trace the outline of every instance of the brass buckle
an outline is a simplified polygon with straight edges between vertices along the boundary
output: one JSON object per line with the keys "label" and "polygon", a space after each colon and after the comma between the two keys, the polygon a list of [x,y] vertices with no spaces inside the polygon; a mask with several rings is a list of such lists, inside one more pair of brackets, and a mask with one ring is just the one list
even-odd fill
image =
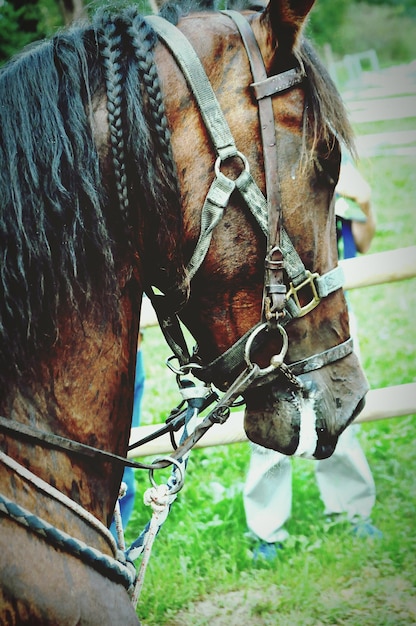
{"label": "brass buckle", "polygon": [[[297,286],[294,286],[291,282],[286,298],[287,301],[292,296],[299,310],[298,317],[301,317],[307,314],[315,308],[320,303],[321,299],[319,296],[314,280],[320,277],[317,272],[313,273],[307,270],[306,271],[307,278]],[[299,299],[298,292],[309,285],[312,291],[312,299],[306,304],[302,306]]]}

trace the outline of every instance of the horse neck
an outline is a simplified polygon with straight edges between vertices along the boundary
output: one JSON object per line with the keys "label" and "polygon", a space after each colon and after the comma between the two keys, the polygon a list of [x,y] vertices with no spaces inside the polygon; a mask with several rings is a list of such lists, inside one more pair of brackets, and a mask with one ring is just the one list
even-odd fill
{"label": "horse neck", "polygon": [[[40,355],[36,366],[13,386],[4,402],[0,404],[1,414],[32,427],[120,455],[125,455],[128,442],[132,410],[138,315],[127,299],[122,304],[118,330],[111,321],[98,321],[91,316],[81,320],[76,316],[61,318],[58,340],[50,350]],[[110,521],[123,470],[122,466],[90,459],[83,456],[14,437],[8,436],[3,438],[4,451],[35,474],[74,500],[105,524]]]}

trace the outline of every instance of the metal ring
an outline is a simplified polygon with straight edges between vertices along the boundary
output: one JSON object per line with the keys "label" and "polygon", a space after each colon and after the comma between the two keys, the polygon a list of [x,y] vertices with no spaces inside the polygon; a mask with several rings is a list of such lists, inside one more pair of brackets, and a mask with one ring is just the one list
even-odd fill
{"label": "metal ring", "polygon": [[[259,376],[264,376],[272,372],[276,369],[281,367],[288,349],[288,336],[283,326],[278,323],[277,327],[283,339],[283,344],[280,353],[272,356],[268,367],[259,370]],[[252,332],[246,343],[245,350],[245,360],[248,366],[252,368],[253,364],[250,358],[250,352],[254,339],[259,333],[268,328],[268,323],[264,323]]]}
{"label": "metal ring", "polygon": [[[223,160],[220,156],[216,159],[214,167],[215,174],[218,178],[218,176],[220,172],[221,163],[232,158],[239,157],[242,161],[244,166],[244,170],[248,173],[250,172],[250,169],[248,161],[244,154],[238,151],[235,154],[228,156],[224,159]],[[236,181],[239,178],[237,177]]]}
{"label": "metal ring", "polygon": [[173,355],[166,359],[165,363],[173,373],[179,376],[189,374],[194,369],[202,369],[202,365],[196,363],[192,363],[192,362],[182,366],[176,367],[170,362],[174,359],[178,359],[179,358]]}
{"label": "metal ring", "polygon": [[[176,484],[170,490],[170,494],[175,494],[181,490],[183,486],[184,482],[184,473],[181,466],[180,462],[176,459],[169,456],[159,457],[154,459],[151,463],[157,463],[161,461],[166,461],[170,464],[174,465],[178,471],[180,475],[180,477]],[[149,479],[153,487],[156,488],[159,486],[156,482],[153,475],[155,469],[163,469],[161,468],[154,468],[150,467],[149,470]]]}

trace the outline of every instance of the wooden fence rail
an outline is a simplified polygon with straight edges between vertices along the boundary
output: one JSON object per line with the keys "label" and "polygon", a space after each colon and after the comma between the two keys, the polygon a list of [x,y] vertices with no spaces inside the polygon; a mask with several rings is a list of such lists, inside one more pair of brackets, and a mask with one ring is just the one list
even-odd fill
{"label": "wooden fence rail", "polygon": [[[408,279],[416,276],[416,246],[378,253],[341,261],[346,280],[345,285],[346,290]],[[368,391],[365,408],[355,421],[359,423],[409,415],[416,413],[416,382]],[[213,426],[194,447],[207,447],[248,441],[243,426],[243,411],[234,411],[225,424]],[[130,452],[128,457],[149,456],[169,453],[173,451],[169,435],[165,435]],[[131,434],[130,442],[134,443],[158,430],[162,424],[133,427]],[[178,441],[181,433],[177,433]]]}
{"label": "wooden fence rail", "polygon": [[341,261],[339,263],[343,268],[345,276],[345,289],[359,288],[408,279],[416,276],[416,246],[412,246],[395,250],[365,255]]}

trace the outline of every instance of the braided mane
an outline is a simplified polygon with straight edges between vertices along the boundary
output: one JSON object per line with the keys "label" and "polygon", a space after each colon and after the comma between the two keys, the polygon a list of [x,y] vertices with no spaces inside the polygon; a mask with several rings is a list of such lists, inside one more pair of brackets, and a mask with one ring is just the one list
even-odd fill
{"label": "braided mane", "polygon": [[[153,56],[156,36],[134,7],[117,14],[99,12],[89,26],[76,26],[22,52],[0,70],[0,251],[1,257],[0,282],[3,296],[0,300],[0,378],[4,380],[23,371],[38,352],[56,340],[58,315],[62,307],[70,306],[82,311],[87,305],[102,317],[117,320],[119,294],[117,272],[120,260],[128,255],[133,264],[133,237],[135,250],[139,240],[137,206],[132,207],[132,196],[140,198],[141,211],[146,213],[146,225],[170,255],[172,268],[165,269],[167,283],[181,283],[183,276],[179,250],[181,219],[175,169],[170,151],[169,134]],[[115,176],[111,184],[104,180],[102,167],[93,136],[95,102],[106,96],[107,102],[112,164],[106,177]]]}

